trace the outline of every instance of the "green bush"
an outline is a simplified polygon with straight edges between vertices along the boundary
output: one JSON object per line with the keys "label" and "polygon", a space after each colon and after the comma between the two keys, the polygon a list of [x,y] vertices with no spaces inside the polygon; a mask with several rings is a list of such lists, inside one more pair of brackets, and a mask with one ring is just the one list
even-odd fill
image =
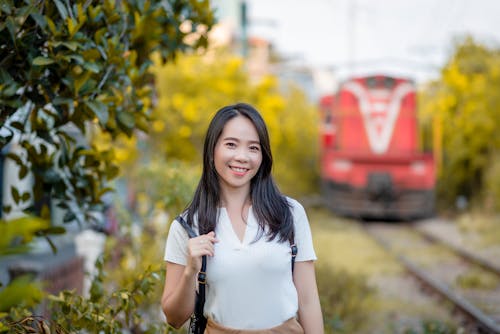
{"label": "green bush", "polygon": [[365,277],[354,275],[342,270],[334,269],[332,267],[324,265],[319,265],[316,269],[318,288],[323,315],[325,328],[325,333],[354,333],[361,329],[363,323],[367,323],[369,319],[371,306],[371,301],[376,291],[368,285]]}
{"label": "green bush", "polygon": [[143,210],[129,211],[118,199],[114,207],[121,226],[116,235],[108,236],[103,256],[96,262],[97,273],[93,280],[88,298],[73,291],[64,291],[57,295],[49,295],[49,317],[42,317],[30,308],[13,308],[10,313],[0,317],[0,332],[24,333],[33,330],[42,334],[44,327],[52,333],[73,333],[77,332],[100,333],[179,333],[167,325],[161,313],[160,303],[165,273],[163,258],[164,245],[171,216],[180,212],[187,203],[195,186],[198,175],[197,169],[178,162],[150,162],[139,167],[133,174],[135,178],[132,183],[146,204],[140,204]]}

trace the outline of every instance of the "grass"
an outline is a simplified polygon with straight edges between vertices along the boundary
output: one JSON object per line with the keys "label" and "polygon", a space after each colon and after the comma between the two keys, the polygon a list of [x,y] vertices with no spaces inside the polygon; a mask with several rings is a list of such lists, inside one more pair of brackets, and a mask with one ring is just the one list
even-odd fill
{"label": "grass", "polygon": [[463,214],[458,217],[457,222],[459,229],[464,233],[475,234],[477,237],[477,241],[475,242],[475,246],[482,247],[488,247],[498,245],[500,244],[500,215],[487,215],[480,212],[469,212]]}
{"label": "grass", "polygon": [[330,212],[323,209],[308,210],[316,252],[318,257],[318,263],[330,265],[337,268],[345,270],[351,274],[371,276],[379,274],[396,273],[400,273],[402,270],[395,260],[388,255],[375,241],[362,232],[362,227],[356,221],[334,217]]}
{"label": "grass", "polygon": [[360,223],[352,220],[336,217],[327,210],[315,208],[308,210],[316,253],[318,257],[317,266],[317,276],[324,317],[326,321],[326,333],[390,334],[397,333],[427,333],[422,329],[426,323],[444,323],[448,321],[447,312],[438,305],[428,307],[429,303],[421,294],[413,295],[406,293],[407,286],[401,284],[401,277],[405,277],[404,270],[397,261],[364,232]]}

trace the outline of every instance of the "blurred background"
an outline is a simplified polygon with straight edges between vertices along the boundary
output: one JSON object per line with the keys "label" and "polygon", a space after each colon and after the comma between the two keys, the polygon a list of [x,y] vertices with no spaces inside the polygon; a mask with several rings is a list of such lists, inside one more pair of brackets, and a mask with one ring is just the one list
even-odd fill
{"label": "blurred background", "polygon": [[[164,276],[163,251],[170,222],[188,205],[201,173],[202,144],[209,120],[220,107],[240,101],[251,103],[261,112],[268,125],[275,162],[273,173],[281,190],[306,206],[318,258],[317,273],[326,333],[499,333],[500,282],[499,277],[500,231],[500,3],[492,0],[460,1],[277,0],[147,1],[51,1],[45,3],[6,3],[0,7],[0,64],[1,150],[0,161],[2,216],[0,227],[0,333],[45,330],[76,332],[137,333],[181,332],[168,327],[159,307]],[[477,317],[455,313],[456,308],[417,282],[427,275],[475,305]],[[443,257],[454,248],[472,254],[481,264],[465,266],[462,261]],[[440,250],[415,239],[424,234],[443,243]],[[414,274],[403,262],[412,262],[421,274]]]}

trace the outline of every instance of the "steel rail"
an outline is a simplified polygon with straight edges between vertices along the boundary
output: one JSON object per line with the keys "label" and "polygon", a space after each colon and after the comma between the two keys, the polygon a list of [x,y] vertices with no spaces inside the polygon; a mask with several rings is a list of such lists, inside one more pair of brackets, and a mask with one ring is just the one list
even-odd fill
{"label": "steel rail", "polygon": [[415,276],[418,280],[436,292],[444,298],[448,300],[460,311],[475,322],[475,324],[480,333],[491,334],[500,334],[500,325],[478,308],[453,291],[446,285],[436,280],[421,270],[411,261],[407,258],[394,252],[388,244],[380,237],[365,227],[365,231],[371,236],[385,249],[395,257],[411,275]]}
{"label": "steel rail", "polygon": [[500,276],[500,265],[494,263],[466,249],[460,247],[452,243],[429,232],[419,228],[411,226],[412,229],[419,233],[425,238],[432,242],[443,245],[451,250],[466,260],[470,261],[482,267],[482,268],[492,272],[499,276]]}

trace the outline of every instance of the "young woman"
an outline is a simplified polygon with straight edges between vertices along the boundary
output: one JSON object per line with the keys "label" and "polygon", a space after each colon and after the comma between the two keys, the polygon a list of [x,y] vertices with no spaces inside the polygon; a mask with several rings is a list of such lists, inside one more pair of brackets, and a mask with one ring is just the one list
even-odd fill
{"label": "young woman", "polygon": [[[275,184],[271,175],[272,161],[269,138],[266,126],[259,112],[248,104],[241,103],[221,108],[211,121],[205,138],[202,176],[192,201],[182,216],[200,235],[190,239],[181,224],[175,220],[171,225],[167,240],[165,253],[166,275],[162,304],[168,323],[177,328],[183,325],[193,313],[198,272],[201,267],[201,256],[207,255],[207,282],[204,315],[209,319],[205,333],[303,333],[310,334],[323,333],[323,325],[313,262],[316,258],[307,216],[302,206],[296,201],[281,194]],[[298,248],[293,274],[291,267],[291,244],[296,244]]]}

